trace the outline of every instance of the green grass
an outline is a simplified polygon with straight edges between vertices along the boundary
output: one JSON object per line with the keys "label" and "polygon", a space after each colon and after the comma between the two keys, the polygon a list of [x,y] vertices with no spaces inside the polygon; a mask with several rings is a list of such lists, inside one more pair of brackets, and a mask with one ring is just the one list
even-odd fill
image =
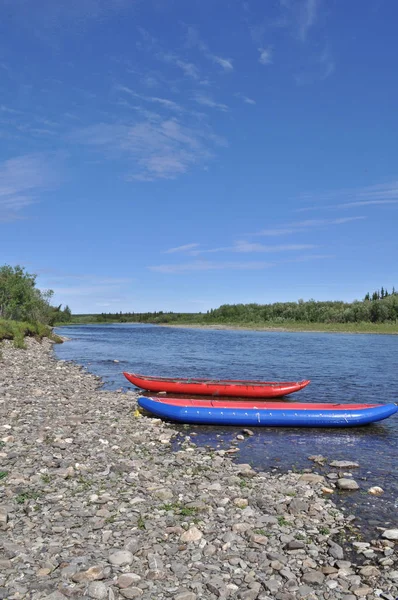
{"label": "green grass", "polygon": [[9,340],[13,340],[15,348],[25,348],[25,337],[33,337],[38,340],[40,340],[46,337],[57,343],[62,343],[62,339],[53,333],[52,328],[41,323],[32,323],[0,319],[0,341],[7,339]]}

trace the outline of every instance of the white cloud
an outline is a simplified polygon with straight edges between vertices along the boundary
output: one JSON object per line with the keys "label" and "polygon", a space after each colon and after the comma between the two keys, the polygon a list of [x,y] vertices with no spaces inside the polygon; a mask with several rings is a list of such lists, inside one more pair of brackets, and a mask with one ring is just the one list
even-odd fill
{"label": "white cloud", "polygon": [[191,255],[197,255],[219,253],[223,252],[244,253],[275,253],[306,250],[316,248],[317,246],[310,244],[304,244],[266,245],[244,241],[235,241],[234,246],[227,246],[204,250],[198,250],[192,249],[190,252]]}
{"label": "white cloud", "polygon": [[186,172],[193,166],[213,158],[213,145],[219,146],[227,143],[223,139],[217,136],[207,127],[202,124],[201,128],[182,124],[177,119],[163,119],[159,122],[145,121],[131,125],[125,124],[109,124],[103,123],[78,130],[68,138],[72,141],[99,148],[108,159],[124,157],[128,163],[126,177],[131,180],[150,181],[157,179],[172,179]]}
{"label": "white cloud", "polygon": [[285,259],[280,261],[268,262],[259,261],[239,262],[231,261],[219,262],[200,260],[194,262],[182,264],[166,264],[147,267],[152,271],[165,274],[186,274],[198,272],[214,271],[233,270],[245,271],[262,270],[276,267],[280,267],[285,264],[298,262],[302,262],[314,260],[321,260],[333,258],[333,255],[320,255],[315,254],[311,255],[300,255],[291,259]]}
{"label": "white cloud", "polygon": [[233,70],[234,68],[231,59],[227,59],[214,55],[210,55],[210,56],[214,62],[220,65],[224,70],[228,72]]}
{"label": "white cloud", "polygon": [[297,210],[297,212],[302,212],[310,210],[350,208],[369,206],[398,204],[398,181],[391,181],[393,182],[358,188],[337,190],[329,192],[303,194],[299,197],[301,201],[314,202],[314,204]]}
{"label": "white cloud", "polygon": [[219,262],[197,261],[197,262],[175,265],[161,265],[148,267],[151,271],[169,274],[183,274],[192,272],[222,270],[260,270],[272,267],[275,264],[266,262]]}
{"label": "white cloud", "polygon": [[298,15],[298,36],[301,41],[306,41],[309,31],[316,21],[317,17],[317,12],[319,4],[319,0],[303,0],[300,5]]}
{"label": "white cloud", "polygon": [[272,51],[270,48],[266,49],[263,49],[259,48],[258,50],[260,53],[259,62],[264,65],[267,65],[272,63]]}
{"label": "white cloud", "polygon": [[185,109],[177,103],[169,99],[152,96],[146,96],[135,92],[126,86],[122,85],[118,85],[116,89],[121,92],[125,93],[134,98],[142,100],[148,102],[159,104],[165,108],[179,113],[184,112]]}
{"label": "white cloud", "polygon": [[244,241],[235,242],[235,246],[232,248],[234,252],[245,253],[259,252],[264,253],[276,253],[283,252],[298,251],[316,248],[317,246],[310,244],[296,244],[274,245],[265,245],[256,243],[252,243]]}
{"label": "white cloud", "polygon": [[17,213],[24,208],[36,202],[36,197],[39,192],[49,189],[55,182],[56,176],[55,171],[55,167],[48,158],[39,154],[34,155],[25,155],[7,160],[0,164],[0,219],[9,221],[20,217]]}
{"label": "white cloud", "polygon": [[167,63],[172,64],[182,70],[185,76],[195,80],[199,80],[200,78],[199,70],[193,63],[185,61],[180,58],[176,55],[172,53],[167,53],[159,52],[156,57]]}
{"label": "white cloud", "polygon": [[355,216],[353,217],[345,217],[334,219],[312,219],[290,223],[285,227],[266,229],[262,230],[252,235],[265,236],[272,237],[305,231],[311,228],[320,228],[333,225],[339,225],[355,221],[367,219],[365,216]]}
{"label": "white cloud", "polygon": [[194,27],[188,27],[186,38],[188,47],[194,47],[198,48],[201,53],[208,59],[214,63],[220,65],[225,72],[232,72],[234,69],[232,59],[228,58],[224,58],[217,55],[210,51],[207,45],[201,40],[197,31]]}
{"label": "white cloud", "polygon": [[208,107],[217,109],[226,112],[230,109],[228,106],[222,103],[219,103],[213,100],[211,96],[210,96],[206,94],[198,93],[196,94],[195,94],[194,98],[197,103]]}
{"label": "white cloud", "polygon": [[234,94],[235,96],[235,97],[239,98],[244,102],[247,104],[251,105],[255,105],[256,103],[256,101],[250,98],[239,92],[238,92]]}
{"label": "white cloud", "polygon": [[168,254],[180,252],[186,252],[198,247],[200,245],[197,243],[192,243],[188,244],[172,248],[165,251],[163,252],[167,254]]}

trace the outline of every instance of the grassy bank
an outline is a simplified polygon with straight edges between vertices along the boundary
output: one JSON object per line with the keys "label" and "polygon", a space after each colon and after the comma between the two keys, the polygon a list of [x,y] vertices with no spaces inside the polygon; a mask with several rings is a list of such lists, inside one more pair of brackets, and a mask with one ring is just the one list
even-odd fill
{"label": "grassy bank", "polygon": [[211,329],[238,329],[258,331],[275,331],[298,332],[314,332],[364,334],[398,334],[398,323],[323,323],[312,323],[292,321],[287,321],[283,323],[277,322],[268,322],[263,324],[257,323],[240,323],[232,322],[214,323],[210,324],[189,322],[187,323],[164,323],[163,326],[180,327],[193,327]]}
{"label": "grassy bank", "polygon": [[34,337],[40,341],[43,337],[47,337],[57,343],[61,343],[62,339],[53,333],[52,328],[41,323],[32,323],[0,319],[0,342],[5,339],[13,340],[16,347],[21,348],[25,348],[24,338],[28,336]]}

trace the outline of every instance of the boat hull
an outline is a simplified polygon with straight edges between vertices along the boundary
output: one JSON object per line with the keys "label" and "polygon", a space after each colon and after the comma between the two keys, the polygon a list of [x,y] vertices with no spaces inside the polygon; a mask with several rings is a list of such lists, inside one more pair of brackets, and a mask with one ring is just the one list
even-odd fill
{"label": "boat hull", "polygon": [[398,411],[398,407],[394,404],[374,405],[315,404],[291,403],[282,405],[275,403],[247,403],[247,407],[238,402],[236,408],[234,402],[210,401],[202,401],[174,399],[163,399],[144,397],[139,397],[138,402],[139,406],[157,416],[169,420],[183,423],[198,424],[243,426],[310,427],[350,427],[364,425],[386,419]]}
{"label": "boat hull", "polygon": [[147,377],[147,376],[124,372],[125,377],[135,386],[142,389],[157,393],[162,392],[192,395],[219,396],[255,398],[274,398],[284,396],[300,390],[307,386],[310,382],[308,379],[300,382],[273,382],[226,380],[224,381],[214,381],[194,379],[182,379],[160,378]]}

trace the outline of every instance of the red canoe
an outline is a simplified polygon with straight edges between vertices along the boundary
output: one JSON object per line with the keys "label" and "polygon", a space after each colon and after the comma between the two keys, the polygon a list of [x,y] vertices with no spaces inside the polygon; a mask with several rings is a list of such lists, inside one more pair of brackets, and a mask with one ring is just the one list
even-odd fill
{"label": "red canoe", "polygon": [[310,380],[306,380],[299,382],[273,382],[238,380],[214,380],[191,378],[176,378],[154,377],[124,372],[125,377],[136,387],[154,392],[161,392],[213,396],[247,397],[252,398],[272,398],[281,397],[300,390],[309,384]]}

